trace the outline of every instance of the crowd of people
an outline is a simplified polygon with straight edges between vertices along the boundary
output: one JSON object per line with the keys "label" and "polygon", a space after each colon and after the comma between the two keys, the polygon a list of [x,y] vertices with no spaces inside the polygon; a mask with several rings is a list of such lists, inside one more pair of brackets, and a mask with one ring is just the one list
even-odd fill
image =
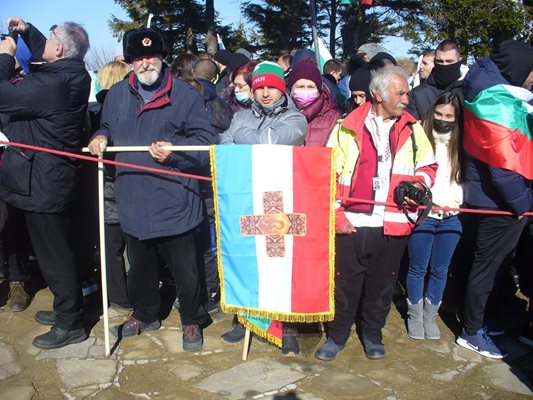
{"label": "crowd of people", "polygon": [[[124,34],[123,54],[98,70],[96,101],[89,104],[91,78],[83,60],[89,47],[89,37],[81,25],[69,22],[51,28],[48,38],[20,17],[10,17],[6,23],[20,38],[8,37],[0,43],[0,130],[10,141],[73,152],[86,145],[94,156],[107,157],[107,146],[149,146],[148,152],[119,152],[112,156],[118,161],[165,170],[209,175],[209,157],[205,151],[173,152],[165,148],[174,145],[276,144],[335,148],[337,182],[335,280],[335,317],[325,324],[326,339],[314,353],[319,360],[332,361],[345,346],[355,322],[367,358],[380,359],[386,356],[382,334],[405,259],[406,335],[414,339],[440,339],[438,315],[447,295],[463,326],[456,343],[489,358],[503,358],[507,354],[494,343],[492,336],[505,333],[497,312],[506,298],[505,285],[511,263],[518,272],[521,292],[532,297],[532,225],[525,213],[533,209],[531,175],[492,164],[464,150],[463,139],[476,133],[464,126],[465,102],[473,102],[485,86],[504,84],[533,107],[533,47],[514,40],[503,41],[491,55],[480,59],[468,70],[454,41],[448,38],[422,54],[417,69],[411,60],[398,60],[375,43],[365,44],[347,61],[330,60],[320,67],[313,51],[302,49],[280,55],[277,60],[264,60],[244,49],[196,54],[178,54],[166,65],[170,55],[161,32],[150,28],[136,28]],[[105,230],[110,305],[132,310],[128,321],[111,329],[116,337],[129,337],[161,327],[159,283],[170,280],[178,294],[175,306],[181,318],[184,351],[196,352],[203,347],[203,335],[220,298],[212,185],[189,177],[149,173],[120,166],[105,171]],[[0,169],[0,253],[10,290],[7,305],[12,312],[23,312],[32,301],[26,289],[29,255],[33,255],[54,297],[53,310],[36,312],[35,320],[52,328],[32,341],[36,348],[58,348],[87,339],[83,323],[82,269],[78,261],[80,248],[93,246],[90,234],[85,243],[73,242],[71,232],[80,222],[80,211],[91,216],[90,207],[79,207],[81,196],[95,167],[81,164],[75,159],[13,146],[3,148]],[[282,355],[300,354],[297,325],[283,323]],[[235,317],[232,329],[221,338],[233,344],[243,339],[245,330]],[[519,339],[527,345],[533,345],[532,305]],[[518,106],[507,118],[521,121],[531,135],[531,121]],[[17,60],[17,46],[22,41],[29,47],[31,60]],[[420,196],[439,207],[419,213]],[[458,207],[482,210],[477,214],[460,214]],[[486,214],[483,210],[511,211],[511,215]],[[30,65],[21,77],[19,65]]]}

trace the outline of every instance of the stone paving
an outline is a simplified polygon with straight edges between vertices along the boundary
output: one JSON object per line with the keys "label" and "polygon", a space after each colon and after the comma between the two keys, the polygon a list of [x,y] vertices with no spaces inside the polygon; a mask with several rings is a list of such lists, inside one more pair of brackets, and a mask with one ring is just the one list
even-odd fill
{"label": "stone paving", "polygon": [[[511,335],[498,338],[498,342],[510,355],[504,361],[487,359],[455,345],[453,332],[439,319],[443,338],[435,341],[413,340],[406,336],[404,322],[397,309],[393,306],[384,334],[387,356],[384,360],[372,361],[365,358],[360,341],[354,333],[347,346],[334,361],[327,363],[314,359],[313,352],[324,339],[318,327],[300,335],[301,357],[283,358],[279,350],[255,337],[252,342],[248,360],[242,361],[242,344],[229,345],[222,342],[219,335],[231,328],[231,317],[222,313],[215,314],[213,324],[204,331],[205,343],[200,353],[185,353],[181,348],[181,327],[174,311],[163,322],[162,329],[122,340],[108,359],[104,355],[103,321],[96,322],[87,341],[56,350],[42,351],[30,345],[33,338],[49,329],[36,323],[33,318],[35,311],[50,308],[52,296],[48,289],[42,289],[36,295],[29,309],[21,313],[12,314],[1,300],[0,325],[0,400],[56,399],[263,399],[267,400],[282,399],[315,400],[338,399],[384,400],[453,399],[531,399],[533,395],[533,349],[521,344]],[[110,309],[111,324],[118,324],[127,318],[126,312]]]}

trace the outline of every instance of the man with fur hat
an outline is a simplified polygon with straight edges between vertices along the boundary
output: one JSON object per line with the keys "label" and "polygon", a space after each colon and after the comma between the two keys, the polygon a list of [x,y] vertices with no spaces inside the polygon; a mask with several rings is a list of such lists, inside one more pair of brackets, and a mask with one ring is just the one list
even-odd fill
{"label": "man with fur hat", "polygon": [[[299,111],[286,93],[283,69],[276,63],[264,61],[256,66],[252,75],[252,85],[253,97],[252,108],[240,111],[236,113],[228,130],[221,135],[221,143],[233,144],[270,144],[293,145],[303,145],[307,127],[306,118]],[[232,331],[226,333],[221,337],[225,342],[234,343],[241,341],[244,337],[245,329],[240,323],[236,323]],[[299,353],[299,348],[292,330],[288,337],[284,328],[283,347],[283,354]]]}
{"label": "man with fur hat", "polygon": [[[160,303],[157,268],[159,254],[168,265],[177,284],[183,333],[183,350],[188,351],[200,351],[203,343],[201,329],[210,321],[207,312],[201,301],[201,285],[195,247],[194,231],[202,221],[203,209],[198,180],[188,178],[154,174],[117,167],[115,188],[120,224],[126,236],[131,266],[128,275],[129,300],[135,309],[131,318],[122,325],[114,327],[112,333],[118,336],[132,336],[161,327],[158,317]],[[206,165],[208,161],[206,152],[173,153],[163,147],[174,145],[210,145],[216,141],[202,97],[193,87],[173,77],[162,59],[166,52],[163,38],[158,31],[148,28],[139,28],[126,33],[124,43],[124,59],[134,67],[129,79],[116,83],[109,91],[103,107],[100,127],[88,145],[92,154],[102,155],[109,143],[116,146],[150,146],[148,153],[117,153],[116,160],[171,171],[185,171]]]}

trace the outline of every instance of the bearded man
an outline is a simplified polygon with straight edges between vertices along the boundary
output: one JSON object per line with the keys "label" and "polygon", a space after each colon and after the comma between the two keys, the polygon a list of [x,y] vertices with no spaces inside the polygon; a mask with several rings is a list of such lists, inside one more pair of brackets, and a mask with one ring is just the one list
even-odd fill
{"label": "bearded man", "polygon": [[[159,328],[161,324],[158,318],[160,305],[158,271],[158,256],[162,257],[171,271],[177,286],[183,332],[183,350],[188,351],[200,351],[203,343],[201,330],[210,320],[201,298],[201,282],[196,256],[194,233],[203,219],[203,205],[197,179],[157,174],[117,167],[115,189],[120,225],[126,236],[130,266],[127,283],[129,299],[134,308],[133,317],[111,331],[117,336],[131,336]],[[163,148],[172,145],[211,145],[216,141],[202,97],[193,87],[173,77],[163,61],[166,51],[162,35],[154,29],[140,28],[125,33],[124,44],[124,59],[133,66],[133,74],[109,89],[102,111],[101,124],[88,146],[92,154],[101,155],[109,143],[118,146],[150,146],[149,152],[118,153],[115,160],[171,171],[197,170],[208,163],[208,152],[191,152],[173,153]]]}

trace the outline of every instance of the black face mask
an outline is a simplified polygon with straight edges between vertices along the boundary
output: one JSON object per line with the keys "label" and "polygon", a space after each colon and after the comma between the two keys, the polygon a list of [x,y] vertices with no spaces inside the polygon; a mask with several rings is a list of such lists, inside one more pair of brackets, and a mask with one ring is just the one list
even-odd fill
{"label": "black face mask", "polygon": [[442,134],[446,134],[452,131],[452,130],[454,126],[455,122],[441,120],[439,119],[434,119],[433,124],[433,128],[437,133]]}
{"label": "black face mask", "polygon": [[461,63],[460,61],[453,64],[449,64],[445,65],[441,64],[435,64],[432,70],[431,75],[433,75],[436,85],[440,89],[444,89],[452,83],[460,78],[461,74],[460,69]]}

